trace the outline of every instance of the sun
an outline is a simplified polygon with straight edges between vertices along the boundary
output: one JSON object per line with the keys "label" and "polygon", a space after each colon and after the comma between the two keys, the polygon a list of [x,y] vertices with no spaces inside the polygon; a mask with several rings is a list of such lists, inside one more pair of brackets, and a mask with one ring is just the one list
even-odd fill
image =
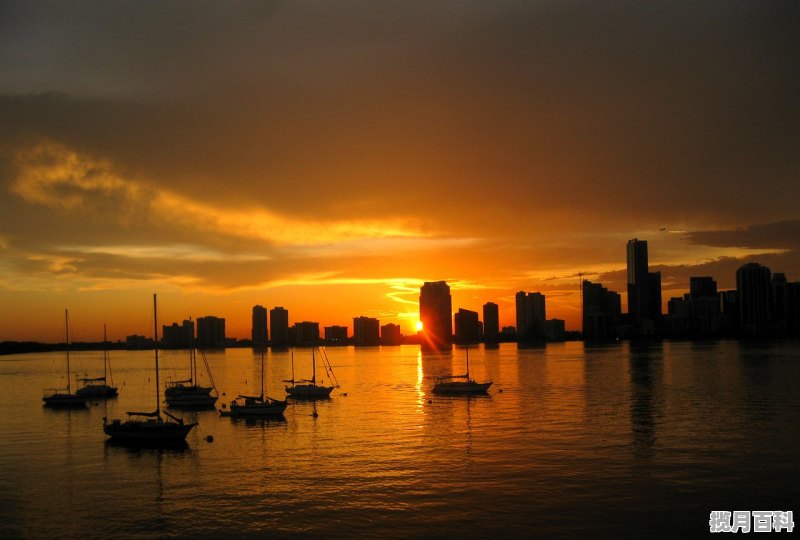
{"label": "sun", "polygon": [[415,324],[416,331],[418,332],[422,330],[423,326],[423,325],[422,321],[417,321]]}

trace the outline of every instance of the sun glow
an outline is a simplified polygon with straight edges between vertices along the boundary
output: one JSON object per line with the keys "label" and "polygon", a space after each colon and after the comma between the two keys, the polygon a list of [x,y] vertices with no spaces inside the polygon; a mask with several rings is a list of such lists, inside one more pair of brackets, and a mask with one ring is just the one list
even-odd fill
{"label": "sun glow", "polygon": [[422,321],[417,321],[415,324],[415,328],[417,332],[419,332],[423,329],[423,325]]}

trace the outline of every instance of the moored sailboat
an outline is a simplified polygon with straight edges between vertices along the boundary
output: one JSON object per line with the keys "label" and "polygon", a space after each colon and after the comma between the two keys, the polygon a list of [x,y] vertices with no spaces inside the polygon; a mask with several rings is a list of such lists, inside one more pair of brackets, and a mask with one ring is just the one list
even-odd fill
{"label": "moored sailboat", "polygon": [[153,299],[154,321],[155,365],[156,409],[152,412],[126,412],[130,419],[124,420],[116,419],[109,423],[105,417],[103,425],[104,432],[114,440],[132,443],[172,443],[184,441],[190,431],[197,423],[188,423],[164,411],[166,418],[162,417],[160,403],[159,374],[158,337],[156,298],[155,293]]}
{"label": "moored sailboat", "polygon": [[[316,359],[315,352],[318,347],[312,347],[312,378],[296,380],[294,377],[294,361],[292,355],[292,379],[283,381],[291,384],[291,386],[286,386],[284,391],[292,397],[302,399],[325,398],[329,397],[333,389],[339,386],[331,366],[324,349],[320,349],[321,356],[323,360],[323,365],[329,377],[335,383],[329,387],[323,384],[317,384],[316,371]],[[325,382],[321,380],[320,383]]]}
{"label": "moored sailboat", "polygon": [[170,382],[165,390],[165,400],[170,407],[179,408],[194,408],[213,407],[218,399],[218,395],[212,395],[216,390],[212,374],[205,355],[203,355],[203,360],[207,374],[212,383],[211,387],[201,386],[198,384],[197,369],[197,352],[190,337],[189,356],[190,363],[189,364],[190,374],[189,379]]}
{"label": "moored sailboat", "polygon": [[104,373],[102,377],[88,378],[86,377],[77,379],[83,386],[77,390],[76,394],[90,398],[105,398],[116,397],[118,394],[118,388],[113,386],[113,378],[111,378],[110,363],[106,330],[106,325],[104,325]]}
{"label": "moored sailboat", "polygon": [[477,382],[470,376],[469,365],[469,349],[467,346],[466,353],[466,373],[462,375],[456,375],[436,377],[433,389],[433,393],[438,394],[448,394],[452,395],[467,394],[485,394],[493,383],[492,381],[484,382]]}
{"label": "moored sailboat", "polygon": [[282,415],[287,406],[287,400],[279,400],[265,396],[264,386],[265,358],[265,354],[262,350],[261,357],[261,392],[259,396],[252,396],[240,395],[231,402],[227,411],[221,409],[220,413],[222,416],[241,417],[251,417],[274,416]]}
{"label": "moored sailboat", "polygon": [[85,407],[88,399],[88,397],[72,393],[71,388],[69,334],[69,323],[68,310],[65,309],[65,324],[66,340],[65,344],[66,352],[66,388],[51,388],[44,390],[43,400],[45,405],[51,407]]}

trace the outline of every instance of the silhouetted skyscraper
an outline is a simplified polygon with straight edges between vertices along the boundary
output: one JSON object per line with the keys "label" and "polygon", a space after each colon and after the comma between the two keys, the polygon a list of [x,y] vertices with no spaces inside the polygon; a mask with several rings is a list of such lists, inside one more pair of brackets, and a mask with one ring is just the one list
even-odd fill
{"label": "silhouetted skyscraper", "polygon": [[197,318],[197,342],[199,347],[224,347],[226,339],[225,330],[225,319],[211,316]]}
{"label": "silhouetted skyscraper", "polygon": [[479,314],[476,312],[460,308],[454,317],[455,321],[455,342],[462,344],[477,343],[480,339],[482,328],[479,318]]}
{"label": "silhouetted skyscraper", "polygon": [[324,329],[325,343],[332,345],[343,345],[348,343],[348,328],[345,326],[339,326],[335,325],[326,327]]}
{"label": "silhouetted skyscraper", "polygon": [[423,325],[421,336],[421,346],[425,349],[433,350],[450,349],[452,342],[452,302],[450,292],[450,288],[444,280],[436,282],[425,282],[421,288],[419,300],[420,318]]}
{"label": "silhouetted skyscraper", "polygon": [[642,319],[649,317],[650,307],[650,280],[648,268],[648,254],[647,241],[632,239],[627,242],[627,276],[628,310],[629,315],[634,323],[641,323]]}
{"label": "silhouetted skyscraper", "polygon": [[275,307],[269,311],[270,327],[270,333],[271,337],[270,346],[277,348],[285,348],[289,346],[289,334],[288,311],[282,307]]}
{"label": "silhouetted skyscraper", "polygon": [[319,322],[304,321],[296,323],[292,327],[292,344],[298,346],[317,346],[320,342]]}
{"label": "silhouetted skyscraper", "polygon": [[540,339],[544,339],[545,335],[546,309],[545,300],[545,296],[538,292],[528,293],[521,291],[515,294],[516,306],[516,312],[517,334],[518,341],[527,341]]}
{"label": "silhouetted skyscraper", "polygon": [[739,268],[736,273],[738,303],[741,329],[747,333],[760,335],[766,332],[771,321],[771,299],[772,293],[770,269],[757,263],[748,263]]}
{"label": "silhouetted skyscraper", "polygon": [[713,297],[717,297],[717,282],[711,277],[690,277],[690,294],[692,299]]}
{"label": "silhouetted skyscraper", "polygon": [[380,330],[379,319],[361,316],[353,318],[354,332],[354,338],[353,343],[357,346],[375,346],[380,344]]}
{"label": "silhouetted skyscraper", "polygon": [[499,340],[499,310],[498,305],[492,302],[487,302],[483,307],[484,333],[484,341],[487,343],[497,343]]}
{"label": "silhouetted skyscraper", "polygon": [[267,316],[267,309],[260,305],[257,305],[252,308],[252,322],[251,337],[253,346],[262,347],[266,346],[268,343]]}
{"label": "silhouetted skyscraper", "polygon": [[381,327],[381,345],[400,345],[402,342],[402,337],[400,325],[389,323]]}
{"label": "silhouetted skyscraper", "polygon": [[620,323],[621,309],[621,301],[619,293],[608,290],[601,285],[584,280],[582,284],[582,297],[583,301],[582,312],[582,326],[584,339],[606,339],[614,336],[614,328]]}

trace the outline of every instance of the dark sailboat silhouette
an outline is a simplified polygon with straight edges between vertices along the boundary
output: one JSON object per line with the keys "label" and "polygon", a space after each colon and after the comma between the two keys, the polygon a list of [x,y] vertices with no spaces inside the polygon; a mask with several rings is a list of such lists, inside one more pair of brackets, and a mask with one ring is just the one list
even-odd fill
{"label": "dark sailboat silhouette", "polygon": [[114,440],[135,443],[173,443],[183,441],[191,430],[198,423],[187,423],[165,411],[164,414],[167,418],[162,417],[160,405],[158,339],[157,312],[157,301],[155,293],[153,297],[154,322],[156,409],[152,412],[127,412],[129,419],[124,421],[117,418],[109,423],[105,417],[103,426],[104,432]]}
{"label": "dark sailboat silhouette", "polygon": [[116,397],[118,394],[118,388],[113,386],[113,380],[110,373],[110,364],[108,344],[106,330],[106,326],[104,323],[104,372],[102,377],[89,378],[85,377],[77,380],[84,385],[76,391],[77,394],[89,398],[103,398]]}
{"label": "dark sailboat silhouette", "polygon": [[70,372],[69,323],[68,310],[65,309],[65,326],[66,340],[65,344],[66,350],[66,388],[49,388],[44,391],[43,400],[45,405],[51,407],[85,407],[89,396],[73,394],[71,390]]}

